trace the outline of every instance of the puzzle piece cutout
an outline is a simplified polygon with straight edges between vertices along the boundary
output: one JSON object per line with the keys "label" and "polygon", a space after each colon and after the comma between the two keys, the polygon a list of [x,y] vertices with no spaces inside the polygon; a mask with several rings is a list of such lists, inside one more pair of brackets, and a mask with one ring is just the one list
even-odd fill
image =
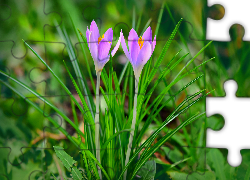
{"label": "puzzle piece cutout", "polygon": [[[248,57],[245,53],[244,47],[248,46],[250,42],[243,42],[242,38],[244,34],[244,29],[239,25],[233,25],[229,32],[231,38],[231,42],[224,42],[214,41],[212,45],[207,48],[205,54],[210,54],[210,56],[216,56],[215,61],[211,61],[211,63],[208,63],[206,67],[206,73],[209,74],[207,84],[207,89],[215,89],[214,93],[212,93],[209,97],[219,96],[221,99],[221,96],[226,97],[225,91],[223,87],[223,83],[229,79],[234,79],[238,84],[237,97],[248,97],[249,95],[247,90],[249,85],[246,83],[248,78],[248,71],[249,67],[247,63]],[[212,168],[218,179],[225,179],[217,174],[221,174],[221,176],[226,176],[226,179],[239,179],[245,178],[248,179],[245,169],[246,167],[245,163],[249,161],[247,156],[242,156],[242,163],[237,167],[233,167],[228,164],[229,155],[226,151],[227,151],[226,147],[219,150],[223,153],[223,161],[223,166],[218,165],[216,166],[226,170],[220,172],[216,172],[216,168]],[[219,115],[222,113],[211,116],[207,120],[207,128],[213,129],[214,131],[209,131],[216,133],[215,131],[223,130],[222,128],[225,124],[227,120],[226,117],[223,121],[223,116]],[[247,149],[243,149],[239,152],[250,151]],[[236,133],[238,129],[236,125],[234,132]],[[244,142],[244,140],[241,141],[242,138],[237,137],[239,141]],[[241,168],[241,172],[236,170]],[[207,140],[209,137],[207,134]],[[215,158],[215,156],[212,157]]]}
{"label": "puzzle piece cutout", "polygon": [[[250,147],[247,142],[248,132],[248,127],[249,123],[246,119],[247,117],[245,113],[247,113],[247,108],[250,103],[248,102],[248,98],[236,98],[235,94],[237,90],[237,85],[235,81],[231,80],[225,82],[224,88],[226,92],[226,97],[221,98],[207,97],[207,117],[217,113],[222,114],[225,119],[225,125],[222,130],[218,132],[214,132],[208,129],[207,132],[207,147],[227,148],[229,151],[228,157],[228,161],[231,166],[240,166],[242,159],[240,153],[240,149],[249,149]],[[237,135],[233,134],[231,130],[237,131]]]}
{"label": "puzzle piece cutout", "polygon": [[250,26],[248,22],[248,15],[246,14],[248,11],[248,5],[247,7],[248,1],[246,0],[235,1],[233,0],[208,0],[208,6],[211,6],[215,4],[219,4],[223,6],[225,9],[225,13],[224,17],[220,20],[215,20],[208,18],[207,21],[207,28],[206,39],[212,40],[223,41],[230,41],[229,30],[232,25],[237,23],[243,26],[245,30],[245,33],[243,39],[245,41],[250,41],[250,31],[249,33]]}

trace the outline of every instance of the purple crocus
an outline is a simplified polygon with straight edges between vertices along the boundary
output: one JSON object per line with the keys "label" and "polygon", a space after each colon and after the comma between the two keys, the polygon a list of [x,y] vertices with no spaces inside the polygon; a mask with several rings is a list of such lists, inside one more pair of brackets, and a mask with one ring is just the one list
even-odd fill
{"label": "purple crocus", "polygon": [[[143,36],[139,38],[135,30],[134,31],[133,27],[129,33],[128,40],[129,51],[128,51],[122,31],[121,30],[120,36],[121,44],[124,52],[127,57],[131,63],[132,64],[135,76],[135,89],[134,102],[133,117],[131,127],[132,130],[130,135],[129,140],[128,148],[126,153],[125,166],[128,163],[131,151],[130,145],[131,145],[133,140],[134,132],[136,121],[136,114],[137,114],[136,110],[137,104],[138,84],[140,75],[143,68],[151,56],[154,50],[156,43],[156,35],[153,41],[152,40],[152,32],[151,27],[148,27],[146,31],[144,32]],[[127,173],[127,169],[124,174],[124,178],[122,179],[126,179]]]}
{"label": "purple crocus", "polygon": [[[87,28],[86,34],[88,46],[90,50],[91,55],[94,61],[96,72],[101,71],[106,63],[107,63],[110,57],[109,52],[112,44],[113,36],[113,32],[112,28],[110,28],[101,36],[100,36],[98,27],[95,21],[94,20],[91,22],[90,29]],[[120,44],[120,43],[120,37],[115,47],[111,52],[112,58],[118,49]]]}
{"label": "purple crocus", "polygon": [[[100,37],[99,30],[95,21],[93,20],[90,25],[90,29],[87,27],[86,35],[87,39],[88,46],[90,50],[91,55],[94,61],[97,78],[96,91],[96,102],[95,129],[95,136],[96,156],[97,160],[101,163],[100,152],[100,142],[99,129],[100,131],[99,124],[99,106],[100,102],[99,95],[100,80],[101,72],[104,66],[108,61],[110,57],[110,49],[112,44],[113,36],[113,32],[112,28],[110,28],[101,36]],[[112,58],[118,49],[120,44],[120,43],[120,37],[115,47],[111,52]],[[101,169],[99,168],[98,167],[98,173],[101,180],[102,178]]]}
{"label": "purple crocus", "polygon": [[134,72],[136,78],[139,79],[141,72],[144,66],[147,62],[151,56],[154,50],[156,43],[156,37],[155,35],[153,42],[152,39],[152,32],[151,27],[148,27],[144,33],[142,37],[139,38],[135,30],[132,28],[129,33],[128,40],[129,51],[128,51],[122,31],[121,30],[120,36],[121,40],[121,44],[124,52],[126,56],[132,64]]}

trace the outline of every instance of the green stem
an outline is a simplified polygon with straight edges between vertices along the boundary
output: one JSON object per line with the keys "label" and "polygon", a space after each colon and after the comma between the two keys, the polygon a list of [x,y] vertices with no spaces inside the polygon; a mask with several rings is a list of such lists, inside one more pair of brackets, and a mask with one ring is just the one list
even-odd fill
{"label": "green stem", "polygon": [[[100,144],[99,129],[100,131],[99,126],[100,126],[99,121],[99,106],[100,102],[99,95],[100,83],[100,79],[101,71],[97,71],[97,77],[96,94],[96,107],[95,124],[95,137],[96,153],[96,157],[100,164],[101,164],[100,153]],[[101,173],[101,169],[97,166],[100,179],[102,179]]]}
{"label": "green stem", "polygon": [[[136,78],[135,76],[135,89],[134,102],[133,117],[131,128],[132,130],[129,138],[129,142],[127,151],[126,155],[125,166],[126,166],[129,160],[130,155],[132,146],[133,139],[134,135],[136,120],[136,112],[137,102],[138,86],[139,78]],[[125,177],[122,179],[126,180],[127,173],[127,169],[126,172],[125,172],[123,177]]]}

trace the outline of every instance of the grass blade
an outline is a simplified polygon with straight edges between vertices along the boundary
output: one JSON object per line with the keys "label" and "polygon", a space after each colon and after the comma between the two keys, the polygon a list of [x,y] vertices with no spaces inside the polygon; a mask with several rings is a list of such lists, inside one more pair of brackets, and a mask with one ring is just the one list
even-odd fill
{"label": "grass blade", "polygon": [[80,171],[78,171],[80,170],[76,168],[78,167],[73,167],[71,171],[72,172],[72,176],[74,180],[82,180],[83,178],[83,177]]}
{"label": "grass blade", "polygon": [[162,52],[161,51],[160,55],[157,60],[155,66],[151,72],[147,80],[149,82],[151,82],[157,70],[160,65],[161,61],[162,63],[163,58],[165,55],[171,43],[174,38],[176,33],[177,33],[179,27],[183,19],[181,19],[175,27],[173,31],[170,36],[170,37],[164,46]]}
{"label": "grass blade", "polygon": [[31,47],[23,40],[23,41],[28,48],[33,52],[44,65],[48,68],[51,73],[56,79],[60,84],[66,92],[77,106],[81,112],[82,114],[86,114],[85,113],[83,109],[72,94],[66,86],[54,72],[47,64],[40,56],[41,55],[38,55],[36,51]]}
{"label": "grass blade", "polygon": [[[79,96],[86,113],[84,114],[82,115],[85,115],[86,114],[85,119],[88,124],[86,125],[87,127],[88,134],[90,138],[87,138],[90,140],[89,144],[90,142],[90,146],[89,148],[93,151],[94,151],[94,147],[93,140],[95,136],[94,135],[95,129],[95,125],[94,120],[93,120],[86,102],[85,101],[85,100],[77,84],[71,74],[67,67],[65,62],[63,61],[67,71],[76,90]],[[90,120],[91,118],[92,120],[92,121]]]}
{"label": "grass blade", "polygon": [[25,100],[28,103],[33,107],[45,117],[56,127],[73,143],[76,147],[80,147],[78,145],[67,132],[66,130],[61,127],[61,125],[60,125],[52,118],[50,116],[46,114],[45,113],[39,106],[38,108],[38,105],[34,103],[22,94],[19,92],[13,87],[7,83],[1,80],[0,81],[2,83],[9,88],[15,93]]}
{"label": "grass blade", "polygon": [[120,134],[124,132],[128,132],[132,130],[133,129],[126,129],[122,130],[118,132],[117,132],[110,137],[104,144],[102,147],[102,149],[106,149],[106,148],[110,141]]}
{"label": "grass blade", "polygon": [[204,113],[198,114],[198,113],[191,117],[180,125],[174,130],[169,133],[162,138],[161,139],[161,140],[156,143],[143,158],[137,166],[134,171],[131,179],[133,179],[138,171],[146,162],[159,147],[161,146],[177,132],[182,128],[187,125],[189,124],[200,117],[205,115],[205,111]]}
{"label": "grass blade", "polygon": [[66,168],[70,171],[70,170],[73,166],[73,164],[77,163],[71,156],[66,153],[62,147],[58,146],[53,146],[54,149],[57,156],[61,161]]}
{"label": "grass blade", "polygon": [[147,145],[150,145],[153,141],[155,138],[163,128],[164,127],[169,123],[172,121],[182,113],[192,106],[202,98],[206,96],[207,95],[204,95],[195,100],[187,106],[180,111],[178,112],[179,109],[186,103],[190,100],[192,99],[206,90],[202,90],[198,92],[191,96],[190,96],[181,103],[167,118],[163,123],[161,127],[156,130],[143,144],[139,147],[130,159],[128,163],[123,170],[119,178],[120,179],[128,167],[137,156],[140,151],[145,147],[147,148]]}
{"label": "grass blade", "polygon": [[[73,136],[74,141],[78,144],[79,144],[82,151],[86,151],[85,152],[89,157],[90,158],[98,165],[108,180],[110,180],[110,178],[106,172],[103,167],[94,156],[87,148],[82,142],[74,137]],[[98,176],[98,173],[97,174]],[[98,178],[99,180],[99,177]]]}
{"label": "grass blade", "polygon": [[41,100],[53,109],[69,123],[80,135],[84,137],[84,135],[68,117],[56,107],[44,98],[38,93],[34,91],[21,82],[14,78],[13,78],[7,74],[0,70],[0,74],[1,74],[10,79],[27,90],[33,94],[38,98]]}
{"label": "grass blade", "polygon": [[86,94],[87,103],[88,105],[93,118],[94,120],[94,113],[93,109],[95,109],[93,99],[89,97],[91,95],[89,89],[86,85],[87,84],[85,78],[84,79],[81,73],[79,65],[78,60],[73,49],[72,44],[69,38],[65,29],[66,28],[62,29],[61,30],[60,26],[56,26],[59,34],[63,38],[66,43],[66,45],[67,51],[70,57],[71,62],[77,77],[79,85],[80,85],[81,89],[83,89],[85,96]]}
{"label": "grass blade", "polygon": [[[91,72],[89,64],[87,59],[86,52],[83,45],[80,40],[79,33],[80,35],[81,36],[83,41],[87,48],[88,48],[86,39],[80,31],[80,30],[76,28],[72,18],[69,14],[70,18],[70,19],[72,23],[72,25],[74,29],[76,35],[80,44],[84,57],[86,64],[87,70],[90,78],[91,84],[93,88],[95,94],[95,85]],[[79,34],[77,32],[78,30]]]}
{"label": "grass blade", "polygon": [[155,35],[153,36],[157,36],[158,34],[159,29],[162,17],[164,8],[164,3],[165,5],[164,1],[163,1],[159,15],[157,22],[156,28],[155,31]]}

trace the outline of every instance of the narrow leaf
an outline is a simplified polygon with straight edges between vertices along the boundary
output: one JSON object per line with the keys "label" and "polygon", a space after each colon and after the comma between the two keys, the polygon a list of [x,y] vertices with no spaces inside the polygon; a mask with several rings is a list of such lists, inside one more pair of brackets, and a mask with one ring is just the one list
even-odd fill
{"label": "narrow leaf", "polygon": [[137,175],[138,176],[144,180],[150,180],[154,179],[156,172],[156,162],[153,160],[149,160],[151,161],[147,161],[141,168],[138,172]]}
{"label": "narrow leaf", "polygon": [[78,167],[73,167],[71,171],[72,173],[73,179],[76,180],[82,180],[83,178],[83,177],[80,171],[78,171],[80,170],[76,168]]}
{"label": "narrow leaf", "polygon": [[90,110],[87,105],[87,103],[86,103],[84,98],[77,84],[72,76],[65,63],[64,61],[64,64],[69,75],[72,81],[79,96],[85,111],[85,112],[84,116],[86,113],[85,120],[89,123],[89,127],[90,125],[93,133],[94,131],[94,120],[93,120],[91,115]]}
{"label": "narrow leaf", "polygon": [[78,147],[78,146],[74,140],[72,138],[67,132],[66,130],[61,127],[61,125],[60,125],[50,116],[43,111],[45,110],[43,110],[37,105],[27,98],[17,90],[11,86],[7,83],[3,82],[5,81],[0,80],[1,84],[2,83],[9,88],[15,93],[25,100],[28,103],[33,107],[40,113],[45,117],[57,128],[77,147]]}
{"label": "narrow leaf", "polygon": [[51,173],[54,179],[54,180],[58,180],[57,179],[53,173]]}
{"label": "narrow leaf", "polygon": [[221,180],[226,180],[226,177],[224,171],[224,159],[222,153],[217,149],[210,149],[210,150],[207,155],[209,159],[213,160],[212,161],[211,163],[213,168],[214,168],[216,175],[217,178]]}
{"label": "narrow leaf", "polygon": [[84,137],[84,135],[74,123],[62,112],[55,106],[52,104],[42,96],[38,93],[34,91],[21,82],[14,78],[10,76],[4,72],[0,70],[0,74],[4,75],[4,76],[9,78],[11,80],[23,87],[23,88],[27,90],[33,94],[38,98],[49,106],[53,109],[67,121],[78,133]]}
{"label": "narrow leaf", "polygon": [[[89,159],[90,157],[92,161],[93,160],[99,167],[102,171],[103,173],[106,177],[106,178],[110,180],[110,179],[107,173],[103,167],[95,157],[87,148],[84,143],[83,143],[78,139],[74,137],[72,137],[77,144],[79,144],[80,147],[82,151],[84,151],[88,157]],[[97,175],[98,177],[98,172]],[[94,168],[93,166],[92,168]]]}
{"label": "narrow leaf", "polygon": [[73,166],[73,164],[77,163],[71,156],[66,153],[62,147],[58,146],[53,146],[54,149],[58,158],[62,161],[63,165],[70,171],[70,170]]}

